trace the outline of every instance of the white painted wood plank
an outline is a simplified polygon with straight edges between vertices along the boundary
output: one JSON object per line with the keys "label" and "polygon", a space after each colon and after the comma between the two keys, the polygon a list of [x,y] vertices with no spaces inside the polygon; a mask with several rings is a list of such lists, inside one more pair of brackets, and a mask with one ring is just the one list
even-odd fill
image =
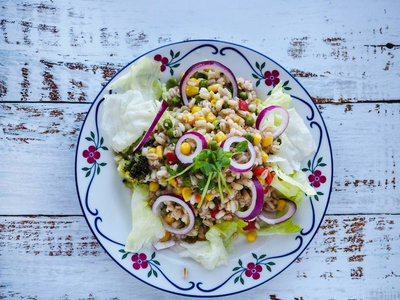
{"label": "white painted wood plank", "polygon": [[[75,190],[74,175],[75,146],[85,113],[90,107],[86,104],[0,104],[0,138],[1,163],[0,174],[0,203],[1,201],[0,214],[54,214],[58,215],[81,214]],[[400,104],[375,104],[361,103],[352,105],[319,105],[330,134],[334,156],[334,178],[333,191],[328,213],[333,214],[364,213],[385,213],[400,212],[400,196],[398,184],[400,157],[400,141],[396,138],[400,124]]]}
{"label": "white painted wood plank", "polygon": [[[273,58],[297,76],[318,102],[338,102],[368,100],[400,100],[398,53],[400,49],[399,35],[400,29],[400,2],[396,0],[382,1],[348,1],[342,0],[333,2],[297,1],[286,1],[283,6],[281,2],[249,1],[244,6],[241,0],[230,1],[229,13],[208,16],[199,27],[199,20],[204,20],[204,11],[196,8],[190,3],[171,2],[167,5],[162,0],[154,0],[145,5],[140,1],[118,1],[118,6],[109,0],[54,2],[47,0],[39,3],[19,1],[2,2],[0,14],[0,55],[1,59],[0,86],[0,99],[4,101],[35,101],[39,100],[78,101],[92,101],[103,83],[121,67],[139,55],[152,49],[173,42],[191,39],[205,38],[225,40],[253,48]],[[228,10],[224,2],[211,3],[213,11],[219,12]]]}
{"label": "white painted wood plank", "polygon": [[[34,298],[39,299],[156,299],[176,299],[176,296],[159,291],[140,282],[119,268],[106,254],[93,237],[83,217],[32,217],[1,217],[0,222],[1,275],[0,288],[0,295],[8,299]],[[270,282],[248,292],[223,299],[289,299],[398,299],[400,295],[400,261],[398,257],[400,253],[400,215],[356,216],[330,216],[326,218],[312,243],[295,263]]]}

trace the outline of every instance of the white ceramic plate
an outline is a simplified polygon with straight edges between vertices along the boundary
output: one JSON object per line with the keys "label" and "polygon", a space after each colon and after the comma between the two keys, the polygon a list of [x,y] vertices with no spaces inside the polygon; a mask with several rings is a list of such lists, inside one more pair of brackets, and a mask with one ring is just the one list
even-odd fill
{"label": "white ceramic plate", "polygon": [[[126,238],[131,229],[130,200],[130,191],[126,189],[116,170],[116,166],[108,140],[100,126],[102,115],[104,94],[108,92],[107,86],[101,90],[89,110],[79,136],[76,154],[75,173],[77,191],[82,209],[91,230],[105,250],[116,263],[134,277],[152,286],[171,293],[201,297],[222,296],[242,292],[267,282],[279,274],[295,261],[311,241],[320,225],[328,205],[332,183],[333,161],[328,133],[320,113],[307,92],[295,78],[277,63],[263,54],[239,45],[215,40],[197,40],[172,44],[151,51],[143,55],[154,58],[159,54],[163,59],[163,82],[173,75],[179,77],[181,73],[194,63],[204,60],[216,60],[228,66],[236,76],[253,80],[260,98],[265,99],[275,84],[282,80],[284,89],[293,96],[292,105],[303,118],[305,123],[309,127],[318,148],[317,152],[304,160],[302,166],[318,194],[312,197],[305,197],[293,219],[302,227],[302,231],[296,234],[259,238],[253,244],[240,239],[235,242],[235,252],[230,255],[229,266],[218,267],[211,272],[205,269],[192,260],[179,258],[172,250],[154,251],[154,249],[145,249],[140,253],[125,253],[123,249]],[[129,65],[134,64],[138,57],[112,78],[110,82],[127,73]],[[185,279],[182,275],[184,267],[188,269],[188,275]]]}

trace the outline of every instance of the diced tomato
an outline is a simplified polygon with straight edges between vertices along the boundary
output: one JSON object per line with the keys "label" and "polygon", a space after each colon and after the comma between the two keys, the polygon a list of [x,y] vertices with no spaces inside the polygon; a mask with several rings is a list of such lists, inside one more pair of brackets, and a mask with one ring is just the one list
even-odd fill
{"label": "diced tomato", "polygon": [[195,200],[196,198],[196,203],[200,203],[201,201],[201,195],[197,194],[196,193]]}
{"label": "diced tomato", "polygon": [[239,109],[244,111],[248,111],[248,105],[246,101],[240,99],[239,102]]}
{"label": "diced tomato", "polygon": [[267,194],[269,190],[269,185],[267,185],[264,190],[264,194]]}
{"label": "diced tomato", "polygon": [[254,171],[253,172],[255,176],[261,176],[262,173],[266,170],[268,169],[266,168],[256,168],[252,170]]}
{"label": "diced tomato", "polygon": [[270,172],[268,172],[268,174],[266,178],[266,181],[267,185],[270,185],[273,180],[273,174]]}
{"label": "diced tomato", "polygon": [[242,229],[246,231],[248,230],[252,230],[257,229],[255,225],[255,221],[249,221],[247,226],[246,226]]}
{"label": "diced tomato", "polygon": [[215,209],[210,212],[211,217],[214,218],[215,218],[216,214],[219,212],[219,208],[217,206]]}
{"label": "diced tomato", "polygon": [[171,165],[179,163],[179,161],[175,154],[173,153],[167,153],[166,157],[167,163]]}

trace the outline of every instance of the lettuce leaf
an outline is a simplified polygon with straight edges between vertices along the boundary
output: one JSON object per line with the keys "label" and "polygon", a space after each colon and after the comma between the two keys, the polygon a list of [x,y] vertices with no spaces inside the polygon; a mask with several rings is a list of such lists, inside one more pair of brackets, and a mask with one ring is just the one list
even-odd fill
{"label": "lettuce leaf", "polygon": [[282,223],[274,225],[269,225],[262,222],[261,221],[262,225],[260,229],[255,230],[258,236],[262,236],[279,235],[286,234],[297,233],[301,231],[301,227],[297,224],[293,223],[292,219],[290,219]]}
{"label": "lettuce leaf", "polygon": [[[311,186],[304,172],[300,170],[288,175],[279,168],[276,163],[272,163],[271,166],[275,172],[276,175],[270,185],[274,187],[279,191],[287,197],[297,197],[299,191],[295,189],[296,187],[305,193],[309,196],[315,195],[316,191]],[[276,180],[275,177],[279,177]]]}
{"label": "lettuce leaf", "polygon": [[282,87],[283,83],[281,80],[274,88],[271,92],[271,95],[261,104],[265,107],[271,106],[274,105],[280,106],[288,110],[292,99],[290,95],[284,92]]}
{"label": "lettuce leaf", "polygon": [[192,244],[181,242],[180,245],[183,250],[179,250],[178,255],[181,257],[188,257],[193,259],[198,262],[204,267],[209,270],[211,270],[218,266],[228,264],[228,252],[233,252],[233,234],[237,232],[248,224],[242,220],[237,220],[235,221],[230,221],[222,222],[211,227],[206,234],[207,241],[199,241]]}
{"label": "lettuce leaf", "polygon": [[125,251],[132,252],[139,252],[143,246],[149,246],[153,243],[158,241],[166,234],[161,220],[158,216],[154,214],[148,202],[149,194],[149,190],[147,185],[136,185],[134,188],[131,202],[132,218],[132,232],[128,235],[126,243]]}

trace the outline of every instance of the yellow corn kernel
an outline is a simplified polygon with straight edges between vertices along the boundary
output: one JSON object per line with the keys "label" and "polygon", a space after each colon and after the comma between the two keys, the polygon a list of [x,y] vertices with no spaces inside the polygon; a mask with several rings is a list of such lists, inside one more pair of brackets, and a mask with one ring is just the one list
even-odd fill
{"label": "yellow corn kernel", "polygon": [[247,233],[246,237],[249,242],[253,242],[255,241],[257,237],[257,233],[255,231],[251,231]]}
{"label": "yellow corn kernel", "polygon": [[214,70],[211,68],[205,68],[204,71],[207,72]]}
{"label": "yellow corn kernel", "polygon": [[[190,82],[192,82],[196,85],[193,85],[198,87],[199,86],[199,82],[201,82],[197,79],[195,78],[191,78],[187,81]],[[189,85],[191,85],[190,83]]]}
{"label": "yellow corn kernel", "polygon": [[149,190],[154,192],[158,190],[159,188],[159,184],[155,182],[150,182],[149,186]]}
{"label": "yellow corn kernel", "polygon": [[206,115],[205,119],[206,117],[206,121],[211,123],[215,121],[217,118],[212,112],[210,112]]}
{"label": "yellow corn kernel", "polygon": [[180,196],[181,194],[182,196],[182,192],[183,188],[178,186],[178,187],[175,188],[175,194]]}
{"label": "yellow corn kernel", "polygon": [[258,105],[262,103],[262,101],[260,99],[256,98],[255,101],[256,104]]}
{"label": "yellow corn kernel", "polygon": [[185,201],[187,202],[189,201],[192,194],[192,191],[190,187],[184,187],[182,190],[182,195]]}
{"label": "yellow corn kernel", "polygon": [[194,121],[205,120],[205,117],[201,116],[200,116],[194,119],[196,120]]}
{"label": "yellow corn kernel", "polygon": [[165,214],[164,221],[169,224],[170,224],[174,222],[175,220],[176,219],[172,217],[172,212],[169,212],[166,216]]}
{"label": "yellow corn kernel", "polygon": [[170,232],[166,231],[166,232],[163,238],[160,239],[160,242],[165,242],[169,240],[170,238]]}
{"label": "yellow corn kernel", "polygon": [[216,107],[217,99],[213,99],[212,101],[211,99],[211,105],[212,107]]}
{"label": "yellow corn kernel", "polygon": [[192,109],[192,112],[193,114],[202,110],[202,107],[196,106],[195,105]]}
{"label": "yellow corn kernel", "polygon": [[191,97],[196,96],[199,92],[199,87],[188,85],[186,85],[185,90],[187,96]]}
{"label": "yellow corn kernel", "polygon": [[205,199],[209,201],[212,201],[215,197],[215,195],[210,193],[208,193],[207,195],[206,193]]}
{"label": "yellow corn kernel", "polygon": [[239,123],[241,118],[241,117],[235,114],[231,115],[231,119],[236,123]]}
{"label": "yellow corn kernel", "polygon": [[178,185],[177,180],[174,178],[169,181],[169,182],[172,186],[176,188]]}
{"label": "yellow corn kernel", "polygon": [[262,186],[264,186],[266,181],[264,181],[266,180],[260,177],[261,176],[256,176],[257,178],[260,182]]}
{"label": "yellow corn kernel", "polygon": [[211,91],[209,94],[209,99],[213,100],[211,99],[213,99],[215,95],[214,92]]}
{"label": "yellow corn kernel", "polygon": [[192,114],[189,114],[185,115],[185,116],[187,123],[189,123],[191,126],[195,121],[195,119],[193,115]]}
{"label": "yellow corn kernel", "polygon": [[216,134],[215,139],[216,139],[218,143],[222,142],[227,139],[227,136],[221,131],[220,131]]}
{"label": "yellow corn kernel", "polygon": [[260,133],[255,133],[253,137],[253,145],[255,146],[259,144],[261,140],[261,138],[262,138]]}
{"label": "yellow corn kernel", "polygon": [[262,141],[262,145],[263,147],[267,147],[271,145],[273,141],[273,139],[271,135],[269,135],[264,139]]}
{"label": "yellow corn kernel", "polygon": [[277,202],[277,206],[276,209],[280,211],[281,211],[285,208],[286,202],[283,200],[279,199]]}
{"label": "yellow corn kernel", "polygon": [[181,73],[181,77],[182,79],[185,74],[185,72],[183,72]]}
{"label": "yellow corn kernel", "polygon": [[156,148],[150,148],[148,152],[149,154],[152,153],[156,153]]}
{"label": "yellow corn kernel", "polygon": [[215,93],[218,92],[218,88],[221,87],[222,89],[222,85],[218,83],[216,83],[211,85],[208,87],[209,92],[210,91],[211,93],[211,91]]}
{"label": "yellow corn kernel", "polygon": [[156,148],[156,152],[155,152],[160,160],[161,159],[163,158],[163,153],[164,149],[162,145],[158,145]]}
{"label": "yellow corn kernel", "polygon": [[185,142],[181,144],[180,149],[181,153],[185,155],[189,155],[191,151],[191,147],[189,143]]}
{"label": "yellow corn kernel", "polygon": [[261,156],[262,160],[264,163],[267,162],[268,158],[268,155],[265,151],[261,150]]}

